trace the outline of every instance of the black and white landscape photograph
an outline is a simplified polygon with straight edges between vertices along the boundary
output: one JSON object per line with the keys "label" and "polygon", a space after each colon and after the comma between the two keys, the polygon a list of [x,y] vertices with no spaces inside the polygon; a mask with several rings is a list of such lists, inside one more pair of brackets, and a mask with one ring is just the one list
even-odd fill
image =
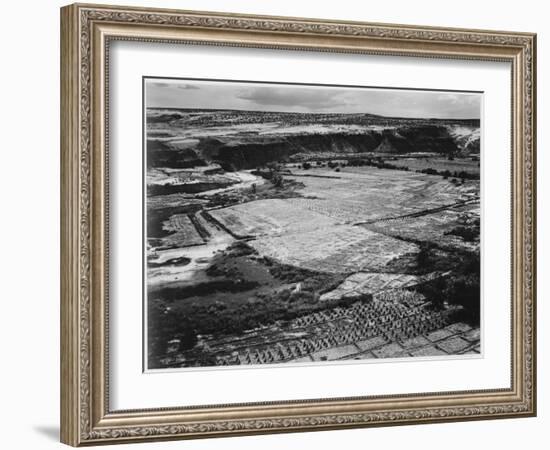
{"label": "black and white landscape photograph", "polygon": [[467,358],[481,355],[480,220],[481,129],[482,93],[468,92],[162,78],[144,78],[144,259],[145,365],[147,370],[293,363],[317,364],[397,358],[444,357]]}

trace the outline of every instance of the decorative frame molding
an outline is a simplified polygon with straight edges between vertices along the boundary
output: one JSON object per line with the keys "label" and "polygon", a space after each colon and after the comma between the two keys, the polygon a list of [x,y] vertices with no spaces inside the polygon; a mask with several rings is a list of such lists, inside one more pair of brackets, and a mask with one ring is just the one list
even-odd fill
{"label": "decorative frame molding", "polygon": [[[135,441],[318,430],[326,429],[527,416],[536,415],[536,335],[535,282],[536,241],[535,132],[536,38],[535,34],[304,19],[74,4],[61,9],[61,375],[61,441],[74,446]],[[481,391],[415,394],[398,396],[244,404],[240,405],[113,412],[108,408],[107,259],[108,198],[106,194],[108,156],[106,144],[108,132],[106,97],[109,42],[114,39],[284,49],[462,59],[509,61],[512,66],[512,203],[512,385],[510,389]]]}

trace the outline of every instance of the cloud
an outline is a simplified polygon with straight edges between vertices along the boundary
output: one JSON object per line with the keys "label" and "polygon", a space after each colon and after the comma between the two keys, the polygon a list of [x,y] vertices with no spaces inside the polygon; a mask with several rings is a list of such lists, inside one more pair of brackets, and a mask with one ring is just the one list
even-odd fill
{"label": "cloud", "polygon": [[238,92],[236,96],[238,99],[245,100],[259,106],[292,107],[299,106],[306,109],[315,110],[349,105],[342,93],[334,90],[308,89],[268,86],[270,87],[255,87]]}
{"label": "cloud", "polygon": [[180,84],[176,85],[177,88],[183,90],[197,90],[201,88],[197,86],[189,84]]}
{"label": "cloud", "polygon": [[444,93],[446,94],[441,94],[436,98],[440,103],[444,103],[454,105],[466,106],[473,105],[478,105],[480,101],[480,96],[477,94],[466,94]]}
{"label": "cloud", "polygon": [[180,107],[204,109],[230,109],[264,111],[281,111],[311,113],[367,113],[393,117],[473,118],[480,118],[482,96],[478,93],[470,93],[415,90],[404,89],[360,88],[287,84],[254,83],[218,81],[163,79],[148,79],[147,84],[147,106],[152,107]]}
{"label": "cloud", "polygon": [[149,82],[149,86],[151,87],[158,88],[163,88],[170,87],[171,85],[170,83],[156,82]]}
{"label": "cloud", "polygon": [[200,89],[198,86],[190,84],[173,83],[163,82],[150,82],[150,87],[155,88],[166,88],[186,90],[193,90]]}

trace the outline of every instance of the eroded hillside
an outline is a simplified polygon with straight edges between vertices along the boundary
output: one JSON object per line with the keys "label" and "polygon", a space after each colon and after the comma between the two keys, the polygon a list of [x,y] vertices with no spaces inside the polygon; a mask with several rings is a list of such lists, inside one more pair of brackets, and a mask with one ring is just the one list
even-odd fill
{"label": "eroded hillside", "polygon": [[414,153],[433,153],[449,157],[479,154],[479,120],[454,120],[389,118],[367,114],[314,114],[234,111],[147,109],[147,167],[186,168],[218,162],[226,170],[251,169],[272,161],[288,161],[302,154],[345,154],[349,155],[369,153],[380,155],[402,155]]}

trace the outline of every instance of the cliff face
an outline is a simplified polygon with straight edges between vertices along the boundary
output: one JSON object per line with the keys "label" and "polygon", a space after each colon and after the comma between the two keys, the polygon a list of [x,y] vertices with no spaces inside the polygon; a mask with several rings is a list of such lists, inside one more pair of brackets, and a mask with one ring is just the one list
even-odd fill
{"label": "cliff face", "polygon": [[382,141],[382,136],[376,132],[369,132],[361,134],[352,134],[340,133],[292,135],[272,137],[231,140],[227,142],[221,142],[217,140],[211,140],[201,143],[198,150],[201,156],[208,161],[215,161],[230,165],[237,169],[251,169],[265,164],[272,161],[288,160],[292,155],[312,153],[332,153],[349,154],[369,152],[374,151]]}
{"label": "cliff face", "polygon": [[204,159],[198,155],[196,151],[191,148],[180,147],[176,144],[160,141],[153,139],[147,139],[147,167],[154,167],[187,168],[198,166],[206,165]]}
{"label": "cliff face", "polygon": [[427,125],[417,126],[401,127],[396,129],[384,130],[383,135],[383,141],[375,150],[374,152],[400,154],[418,152],[423,152],[438,153],[446,155],[459,153],[460,149],[457,142],[450,135],[447,126]]}
{"label": "cliff face", "polygon": [[222,117],[204,114],[198,119],[196,113],[162,111],[147,117],[149,135],[147,142],[147,162],[149,167],[167,167],[182,168],[218,162],[227,170],[250,169],[263,165],[271,161],[284,161],[297,154],[304,155],[376,153],[400,155],[410,153],[438,153],[442,155],[467,155],[479,152],[479,124],[474,121],[458,121],[427,119],[394,119],[363,115],[324,115],[314,118],[304,114],[286,116],[282,113],[274,117],[272,112],[262,124],[262,113],[249,112],[246,117],[248,123],[236,125],[237,119],[241,120],[244,112],[224,112]]}

